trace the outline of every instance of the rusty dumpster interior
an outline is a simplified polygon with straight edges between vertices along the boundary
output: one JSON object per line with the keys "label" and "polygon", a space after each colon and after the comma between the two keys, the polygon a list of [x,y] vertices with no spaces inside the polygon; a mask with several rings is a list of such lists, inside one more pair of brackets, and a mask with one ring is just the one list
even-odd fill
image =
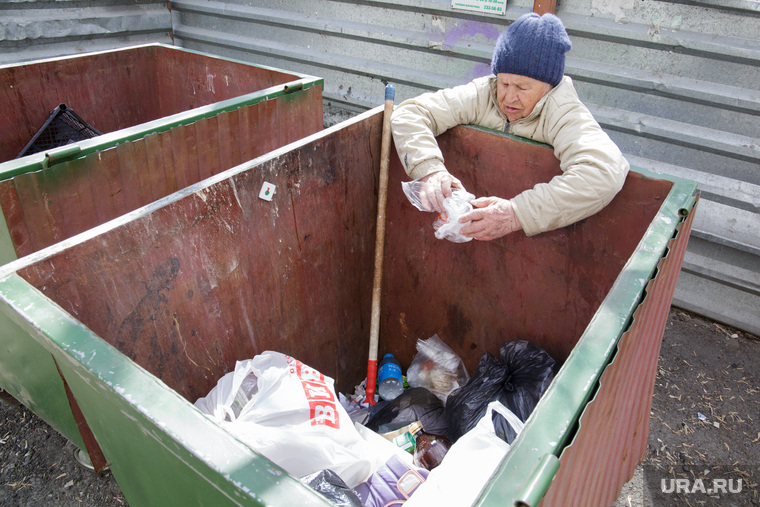
{"label": "rusty dumpster interior", "polygon": [[19,258],[92,228],[170,194],[182,188],[309,135],[322,129],[321,87],[313,86],[294,97],[282,96],[248,105],[125,143],[38,171],[28,172],[0,181],[0,201],[14,250]]}
{"label": "rusty dumpster interior", "polygon": [[[321,130],[323,123],[321,86],[312,86],[289,95],[279,94],[267,99],[241,103],[237,108],[176,126],[68,161],[13,176],[0,182],[0,203],[16,255],[20,258],[113,219],[215,174]],[[0,87],[0,100],[13,105],[9,112],[10,121],[0,124],[0,156],[12,157],[17,148],[25,143],[48,114],[47,107],[60,101],[86,105],[80,110],[86,117],[103,119],[96,124],[105,131],[114,130],[222,100],[234,98],[294,80],[297,76],[159,46],[143,47],[33,65],[0,69],[0,82],[15,85]],[[75,86],[74,79],[88,79],[87,87]],[[169,75],[189,77],[169,82]],[[25,94],[35,97],[33,101],[20,99]]]}
{"label": "rusty dumpster interior", "polygon": [[2,107],[0,127],[0,162],[14,159],[43,125],[53,110],[62,103],[101,133],[112,132],[206,105],[289,82],[298,79],[295,75],[159,45],[148,45],[121,50],[0,68],[0,103]]}
{"label": "rusty dumpster interior", "polygon": [[[269,349],[286,353],[334,378],[338,391],[350,394],[366,374],[374,258],[377,183],[383,114],[376,114],[328,131],[288,151],[218,177],[219,181],[180,191],[163,206],[143,212],[87,240],[56,252],[18,271],[20,275],[89,328],[192,403],[241,361]],[[672,183],[631,173],[621,193],[601,212],[573,226],[528,239],[520,232],[496,241],[458,244],[434,238],[433,214],[417,211],[406,199],[399,183],[407,179],[392,149],[388,200],[380,352],[394,352],[406,369],[415,353],[416,341],[437,334],[460,355],[471,373],[485,350],[497,354],[500,343],[523,338],[545,349],[561,363],[566,359],[669,193]],[[559,174],[558,162],[549,148],[469,127],[457,127],[438,138],[449,168],[476,195],[508,196]],[[277,185],[272,202],[257,197],[264,181]]]}

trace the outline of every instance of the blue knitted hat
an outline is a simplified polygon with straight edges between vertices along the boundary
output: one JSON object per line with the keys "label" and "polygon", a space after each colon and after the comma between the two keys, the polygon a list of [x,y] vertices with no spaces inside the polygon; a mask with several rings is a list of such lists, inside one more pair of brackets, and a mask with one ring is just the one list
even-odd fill
{"label": "blue knitted hat", "polygon": [[527,76],[555,86],[561,81],[564,73],[565,53],[571,49],[572,44],[561,20],[555,15],[548,13],[541,16],[535,13],[528,13],[523,15],[510,25],[498,38],[492,58],[492,70],[494,74],[505,73]]}

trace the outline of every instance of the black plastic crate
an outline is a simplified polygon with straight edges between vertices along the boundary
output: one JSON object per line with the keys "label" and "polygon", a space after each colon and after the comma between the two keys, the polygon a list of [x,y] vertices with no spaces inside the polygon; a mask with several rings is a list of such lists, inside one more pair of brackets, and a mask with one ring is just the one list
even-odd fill
{"label": "black plastic crate", "polygon": [[87,123],[71,109],[62,103],[53,110],[43,126],[19,154],[17,158],[73,143],[103,134]]}

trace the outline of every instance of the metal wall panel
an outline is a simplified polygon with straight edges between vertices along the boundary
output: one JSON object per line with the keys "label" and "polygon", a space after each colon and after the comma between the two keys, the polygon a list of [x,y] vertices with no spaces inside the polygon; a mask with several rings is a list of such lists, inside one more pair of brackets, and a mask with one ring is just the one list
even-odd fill
{"label": "metal wall panel", "polygon": [[[569,30],[574,46],[568,57],[566,71],[575,81],[579,94],[635,166],[695,180],[703,193],[673,304],[760,335],[760,120],[760,8],[751,0],[646,1],[624,0],[570,0],[559,3],[558,12]],[[239,0],[235,1],[171,0],[171,27],[176,45],[323,77],[326,115],[351,115],[382,103],[385,82],[395,84],[397,101],[431,90],[462,83],[489,72],[491,51],[497,36],[509,23],[534,6],[529,0],[508,1],[505,15],[491,15],[452,9],[450,0],[311,0]],[[165,2],[67,2],[15,2],[0,5],[3,17],[0,44],[14,50],[0,58],[12,59],[31,54],[22,45],[24,41],[36,52],[52,39],[71,52],[86,44],[126,41],[131,37],[158,37],[171,29],[164,22]],[[80,13],[61,26],[54,23],[56,12]],[[15,24],[5,13],[21,18]],[[42,12],[49,21],[36,21]]]}
{"label": "metal wall panel", "polygon": [[[574,79],[580,96],[634,165],[697,181],[703,196],[673,304],[760,335],[760,123],[760,12],[756,2],[737,0],[705,0],[700,2],[612,0],[576,0],[559,3],[558,14],[565,22],[575,47],[568,55],[566,73]],[[382,103],[384,83],[395,84],[397,101],[431,90],[466,82],[488,72],[493,43],[504,27],[534,6],[525,0],[509,1],[505,15],[490,15],[452,9],[450,0],[305,1],[231,1],[182,0],[171,2],[176,45],[303,71],[325,78],[325,110],[362,110]]]}
{"label": "metal wall panel", "polygon": [[113,49],[126,46],[152,42],[171,43],[171,18],[167,0],[2,0],[0,4],[0,65],[80,53]]}

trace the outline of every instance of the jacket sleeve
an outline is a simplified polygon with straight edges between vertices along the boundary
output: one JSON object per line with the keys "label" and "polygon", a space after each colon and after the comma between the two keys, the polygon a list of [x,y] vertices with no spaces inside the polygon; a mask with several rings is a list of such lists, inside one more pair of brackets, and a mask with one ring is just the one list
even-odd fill
{"label": "jacket sleeve", "polygon": [[396,107],[392,115],[391,126],[394,142],[399,157],[407,174],[415,180],[437,171],[446,170],[443,156],[435,138],[452,127],[463,124],[479,124],[480,117],[490,101],[490,89],[487,78],[480,78],[467,84],[431,93],[426,93],[403,102]]}
{"label": "jacket sleeve", "polygon": [[540,184],[515,196],[512,200],[517,217],[525,232],[529,236],[566,226],[595,214],[608,204],[622,187],[630,166],[616,145],[602,129],[585,106],[579,100],[562,105],[552,104],[547,109],[548,113],[540,126],[548,143],[553,146],[555,155],[559,160],[562,173],[546,183]]}

